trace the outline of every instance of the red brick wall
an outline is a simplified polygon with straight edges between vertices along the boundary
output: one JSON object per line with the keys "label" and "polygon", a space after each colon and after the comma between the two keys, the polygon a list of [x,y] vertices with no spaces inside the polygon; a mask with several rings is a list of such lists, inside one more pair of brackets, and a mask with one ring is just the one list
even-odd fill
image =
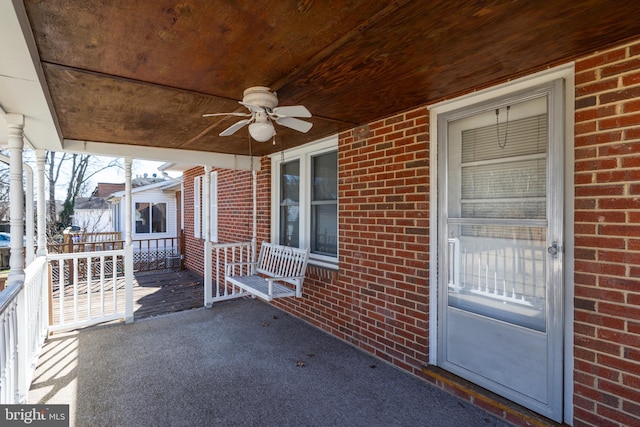
{"label": "red brick wall", "polygon": [[428,236],[429,230],[427,121],[428,113],[425,107],[371,123],[367,127],[339,134],[338,147],[339,181],[339,273],[317,268],[310,268],[302,299],[287,299],[276,304],[330,333],[411,372],[419,374],[428,354]]}
{"label": "red brick wall", "polygon": [[640,425],[640,40],[583,58],[576,62],[575,163],[575,350],[574,395],[575,426]]}

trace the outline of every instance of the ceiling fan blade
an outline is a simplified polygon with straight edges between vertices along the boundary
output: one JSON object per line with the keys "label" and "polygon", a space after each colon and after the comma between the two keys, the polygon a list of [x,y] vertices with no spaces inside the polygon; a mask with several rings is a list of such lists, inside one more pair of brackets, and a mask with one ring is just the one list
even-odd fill
{"label": "ceiling fan blade", "polygon": [[301,105],[296,105],[294,106],[287,106],[277,107],[273,109],[273,114],[280,117],[284,116],[291,117],[303,117],[307,118],[312,116],[308,109]]}
{"label": "ceiling fan blade", "polygon": [[237,122],[226,129],[219,134],[219,136],[229,136],[233,134],[240,129],[252,121],[251,119],[245,119]]}
{"label": "ceiling fan blade", "polygon": [[295,130],[301,132],[305,133],[309,131],[313,125],[312,123],[301,120],[291,117],[280,117],[275,120],[278,124]]}
{"label": "ceiling fan blade", "polygon": [[203,114],[202,118],[203,117],[224,116],[238,116],[247,117],[253,115],[250,113],[231,112],[229,113],[217,113]]}

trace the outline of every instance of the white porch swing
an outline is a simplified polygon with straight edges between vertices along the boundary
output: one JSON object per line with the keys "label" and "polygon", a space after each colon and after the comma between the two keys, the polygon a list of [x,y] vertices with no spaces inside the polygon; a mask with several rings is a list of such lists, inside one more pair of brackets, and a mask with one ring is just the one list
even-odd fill
{"label": "white porch swing", "polygon": [[[205,276],[205,307],[210,307],[215,302],[247,296],[257,297],[267,301],[287,297],[302,297],[302,287],[306,271],[310,250],[275,244],[262,242],[259,256],[256,261],[257,221],[257,173],[251,153],[251,138],[249,138],[249,153],[252,184],[252,238],[250,242],[244,242],[213,245],[208,237],[211,233],[210,225],[211,209],[210,175],[211,167],[205,165],[205,181],[203,187],[204,208],[205,246],[204,262]],[[212,256],[215,249],[216,268],[214,273],[212,262]],[[213,279],[215,273],[215,295],[213,295],[214,284]]]}

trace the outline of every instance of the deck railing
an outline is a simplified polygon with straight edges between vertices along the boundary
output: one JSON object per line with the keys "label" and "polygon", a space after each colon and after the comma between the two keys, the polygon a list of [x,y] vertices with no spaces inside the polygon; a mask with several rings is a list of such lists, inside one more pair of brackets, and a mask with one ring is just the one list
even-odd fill
{"label": "deck railing", "polygon": [[[154,239],[141,239],[132,241],[134,256],[134,272],[161,270],[181,268],[181,261],[180,238],[156,238]],[[50,254],[93,252],[120,250],[124,249],[124,240],[118,240],[108,241],[80,241],[57,244],[49,244],[48,249]]]}
{"label": "deck railing", "polygon": [[[246,262],[255,261],[256,248],[254,242],[240,242],[238,243],[216,244],[212,246],[213,264],[212,297],[210,301],[205,301],[205,306],[209,306],[214,302],[222,301],[228,299],[237,298],[248,293],[235,286],[226,286],[224,278],[225,262]],[[249,265],[246,268],[248,273]]]}
{"label": "deck railing", "polygon": [[48,318],[48,296],[47,263],[45,257],[37,257],[25,270],[25,280],[11,283],[4,291],[0,292],[0,404],[12,404],[25,403],[41,349],[47,334]]}
{"label": "deck railing", "polygon": [[120,250],[58,254],[50,254],[48,258],[51,265],[52,287],[52,304],[53,312],[57,314],[52,320],[50,331],[82,327],[113,320],[125,318],[125,249]]}
{"label": "deck railing", "polygon": [[181,267],[181,256],[179,244],[179,238],[158,238],[154,239],[149,239],[133,240],[134,262],[134,271],[149,271],[171,269],[177,269]]}

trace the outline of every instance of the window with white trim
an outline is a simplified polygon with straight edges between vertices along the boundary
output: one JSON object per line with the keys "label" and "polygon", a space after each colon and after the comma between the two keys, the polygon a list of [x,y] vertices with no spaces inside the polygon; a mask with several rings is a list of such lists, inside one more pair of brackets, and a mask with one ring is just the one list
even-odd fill
{"label": "window with white trim", "polygon": [[[205,200],[203,199],[204,195],[202,190],[204,181],[204,175],[201,175],[194,178],[194,237],[201,239],[205,239],[205,228],[203,223],[204,217],[204,206]],[[217,172],[211,172],[210,193],[210,204],[211,208],[210,215],[210,240],[214,242],[218,242],[218,221]]]}
{"label": "window with white trim", "polygon": [[154,233],[167,233],[167,203],[135,202],[135,233],[141,234]]}
{"label": "window with white trim", "polygon": [[338,259],[338,170],[337,137],[332,137],[321,141],[276,154],[272,158],[272,170],[277,172],[272,174],[272,241],[285,245],[303,248],[310,248],[312,263],[334,267]]}

